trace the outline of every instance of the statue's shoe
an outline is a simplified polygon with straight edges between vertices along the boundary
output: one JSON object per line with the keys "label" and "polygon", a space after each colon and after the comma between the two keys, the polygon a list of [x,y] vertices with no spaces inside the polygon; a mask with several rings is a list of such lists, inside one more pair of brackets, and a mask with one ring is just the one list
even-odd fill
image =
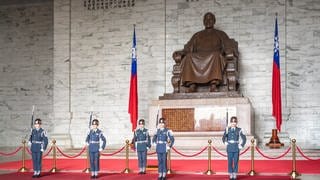
{"label": "statue's shoe", "polygon": [[218,92],[218,89],[216,85],[214,84],[212,84],[210,88],[210,92]]}

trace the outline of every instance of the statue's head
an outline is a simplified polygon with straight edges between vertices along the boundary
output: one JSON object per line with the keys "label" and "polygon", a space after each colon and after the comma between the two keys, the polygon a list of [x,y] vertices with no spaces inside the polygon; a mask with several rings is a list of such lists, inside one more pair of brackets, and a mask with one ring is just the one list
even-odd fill
{"label": "statue's head", "polygon": [[203,21],[205,28],[208,29],[213,28],[214,25],[216,21],[215,16],[213,13],[209,12],[207,12],[204,16]]}

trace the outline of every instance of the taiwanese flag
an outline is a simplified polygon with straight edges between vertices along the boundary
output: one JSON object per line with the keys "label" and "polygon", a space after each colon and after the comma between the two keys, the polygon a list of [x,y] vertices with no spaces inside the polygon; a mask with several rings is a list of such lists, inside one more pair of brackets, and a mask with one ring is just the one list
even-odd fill
{"label": "taiwanese flag", "polygon": [[134,131],[137,125],[138,107],[138,101],[137,82],[137,67],[136,48],[136,41],[135,28],[134,26],[133,39],[132,53],[131,70],[131,78],[130,85],[129,102],[128,113],[130,114],[130,118],[132,126],[132,131]]}
{"label": "taiwanese flag", "polygon": [[279,45],[278,28],[277,17],[276,17],[275,21],[275,25],[274,44],[274,51],[273,64],[272,83],[272,101],[273,109],[272,114],[275,118],[276,122],[276,127],[280,132],[281,130],[282,118],[282,114],[281,95],[281,83],[280,62],[279,49]]}

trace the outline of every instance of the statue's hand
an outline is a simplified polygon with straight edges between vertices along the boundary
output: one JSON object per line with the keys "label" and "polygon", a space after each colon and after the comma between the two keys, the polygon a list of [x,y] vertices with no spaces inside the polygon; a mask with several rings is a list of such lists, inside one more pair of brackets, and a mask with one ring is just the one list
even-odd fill
{"label": "statue's hand", "polygon": [[183,51],[175,51],[172,56],[174,60],[178,63],[181,62],[182,58],[183,54],[184,55]]}

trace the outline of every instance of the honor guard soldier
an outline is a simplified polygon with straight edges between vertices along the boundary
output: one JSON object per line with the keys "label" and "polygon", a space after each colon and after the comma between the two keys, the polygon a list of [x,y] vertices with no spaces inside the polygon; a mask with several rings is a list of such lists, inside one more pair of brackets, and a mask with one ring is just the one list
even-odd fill
{"label": "honor guard soldier", "polygon": [[48,144],[48,140],[46,131],[45,130],[41,128],[41,118],[40,120],[39,118],[34,121],[34,127],[32,130],[29,140],[28,144],[31,145],[32,158],[33,166],[34,173],[32,177],[35,178],[39,178],[42,166],[42,154],[46,149]]}
{"label": "honor guard soldier", "polygon": [[173,146],[174,142],[174,137],[172,131],[165,127],[165,123],[166,123],[164,118],[160,118],[158,127],[159,126],[156,133],[153,138],[152,142],[155,144],[156,144],[156,149],[158,161],[158,174],[159,172],[158,180],[164,180],[166,179],[167,167],[167,151]]}
{"label": "honor guard soldier", "polygon": [[138,160],[139,174],[146,174],[147,155],[147,151],[151,146],[151,140],[149,134],[148,129],[145,128],[145,121],[144,119],[140,119],[138,123],[139,124],[139,128],[136,129],[134,133],[134,140],[137,153],[138,157]]}
{"label": "honor guard soldier", "polygon": [[[89,149],[90,164],[91,178],[98,178],[99,165],[100,157],[100,153],[104,148],[105,150],[106,143],[106,139],[101,130],[99,128],[98,130],[99,121],[96,119],[92,120],[91,129],[87,136],[86,141],[87,144]],[[102,144],[101,142],[102,140]]]}
{"label": "honor guard soldier", "polygon": [[230,180],[236,180],[237,178],[238,169],[239,153],[240,149],[242,149],[246,143],[246,137],[243,133],[242,129],[238,127],[237,126],[238,120],[237,122],[237,117],[233,116],[232,118],[231,116],[230,122],[231,126],[226,128],[222,138],[223,143],[227,146],[228,167],[228,172],[230,176]]}

